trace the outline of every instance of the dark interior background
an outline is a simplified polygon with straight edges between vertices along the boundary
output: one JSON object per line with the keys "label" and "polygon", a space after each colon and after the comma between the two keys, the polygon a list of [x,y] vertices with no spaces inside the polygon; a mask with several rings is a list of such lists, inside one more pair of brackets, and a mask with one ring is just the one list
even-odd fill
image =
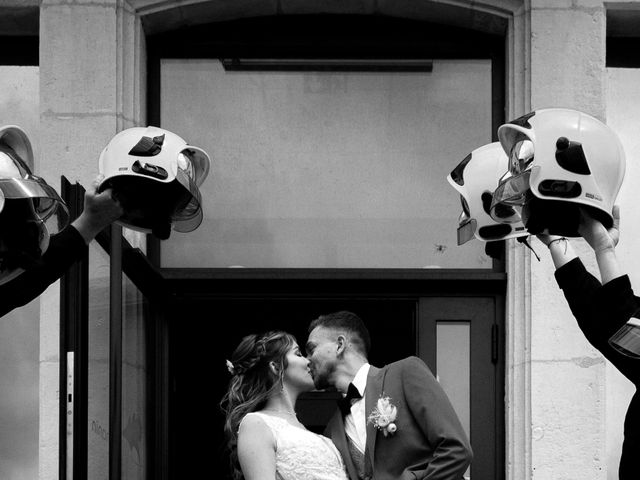
{"label": "dark interior background", "polygon": [[[295,335],[300,345],[306,343],[308,323],[319,315],[341,310],[349,310],[360,316],[366,324],[372,337],[371,363],[380,366],[416,353],[415,324],[416,301],[412,299],[299,299],[267,299],[190,300],[188,305],[179,305],[170,322],[171,354],[171,376],[170,427],[172,443],[172,478],[186,478],[190,473],[215,472],[212,478],[230,478],[223,431],[224,417],[219,407],[219,403],[228,386],[229,378],[225,363],[243,336],[272,329],[285,330]],[[332,414],[339,394],[332,392],[311,392],[299,398],[297,408],[300,420],[312,431],[321,432]]]}

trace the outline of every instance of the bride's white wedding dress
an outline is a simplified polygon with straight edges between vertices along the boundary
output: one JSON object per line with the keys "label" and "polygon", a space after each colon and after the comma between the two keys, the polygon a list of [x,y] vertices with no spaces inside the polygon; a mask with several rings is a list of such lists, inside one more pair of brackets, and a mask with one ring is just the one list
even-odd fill
{"label": "bride's white wedding dress", "polygon": [[287,480],[348,480],[344,464],[340,454],[331,440],[323,436],[291,424],[285,419],[258,412],[254,412],[246,415],[255,415],[262,419],[272,432],[276,443],[276,473],[278,479]]}

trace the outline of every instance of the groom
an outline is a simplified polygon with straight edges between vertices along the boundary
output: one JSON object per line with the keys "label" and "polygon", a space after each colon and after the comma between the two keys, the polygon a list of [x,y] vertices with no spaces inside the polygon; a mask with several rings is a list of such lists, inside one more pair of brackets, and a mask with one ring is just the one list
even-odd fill
{"label": "groom", "polygon": [[351,480],[367,479],[386,480],[424,479],[433,480],[461,480],[471,461],[472,453],[468,439],[445,393],[424,362],[416,357],[410,357],[378,369],[368,363],[367,357],[370,346],[370,336],[362,320],[356,315],[345,310],[318,317],[310,323],[306,351],[315,385],[319,389],[334,387],[345,395],[325,431],[325,435],[331,438],[343,456]]}

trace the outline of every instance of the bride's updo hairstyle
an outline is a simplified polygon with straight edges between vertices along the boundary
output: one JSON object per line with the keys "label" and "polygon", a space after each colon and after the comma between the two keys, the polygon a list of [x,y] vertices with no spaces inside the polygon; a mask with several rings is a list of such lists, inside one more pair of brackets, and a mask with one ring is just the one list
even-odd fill
{"label": "bride's updo hairstyle", "polygon": [[[247,413],[261,410],[270,396],[281,389],[284,371],[287,367],[286,353],[297,343],[295,337],[285,331],[271,331],[261,334],[254,334],[244,337],[233,353],[227,367],[232,377],[230,381],[227,393],[223,397],[220,405],[226,417],[225,428],[234,480],[243,478],[239,465],[237,454],[237,443],[238,429],[241,421]],[[278,374],[274,374],[270,366],[271,361],[275,363]]]}

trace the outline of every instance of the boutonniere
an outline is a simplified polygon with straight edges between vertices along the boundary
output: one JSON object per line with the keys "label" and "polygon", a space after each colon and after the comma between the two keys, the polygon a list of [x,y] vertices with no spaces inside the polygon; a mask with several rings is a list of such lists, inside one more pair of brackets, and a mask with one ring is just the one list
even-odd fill
{"label": "boutonniere", "polygon": [[396,424],[394,422],[397,416],[397,407],[392,404],[388,396],[381,396],[378,400],[376,406],[368,417],[368,422],[372,423],[375,428],[382,431],[385,437],[396,432],[397,428]]}

